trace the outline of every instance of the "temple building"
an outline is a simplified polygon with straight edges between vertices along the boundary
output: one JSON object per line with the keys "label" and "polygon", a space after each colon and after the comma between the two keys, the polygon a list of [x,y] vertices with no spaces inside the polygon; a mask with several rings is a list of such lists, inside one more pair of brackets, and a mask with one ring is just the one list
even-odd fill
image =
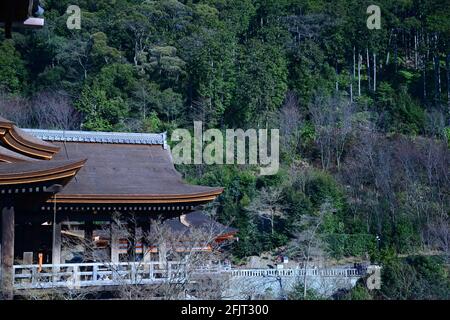
{"label": "temple building", "polygon": [[[116,133],[20,129],[12,122],[0,117],[0,209],[2,213],[1,260],[2,291],[7,298],[12,289],[13,266],[16,261],[22,261],[26,264],[52,264],[71,263],[75,257],[64,252],[62,236],[82,236],[87,239],[95,240],[100,248],[105,252],[112,263],[121,262],[121,254],[128,249],[121,244],[120,234],[115,234],[113,217],[116,213],[133,216],[140,231],[149,230],[150,218],[164,217],[166,225],[179,233],[193,225],[200,225],[210,220],[199,210],[201,206],[212,201],[222,193],[224,189],[186,184],[174,166],[165,134]],[[224,228],[217,237],[218,241],[232,237],[237,230]],[[158,250],[141,243],[135,247],[141,250]],[[104,230],[111,230],[108,235]]]}

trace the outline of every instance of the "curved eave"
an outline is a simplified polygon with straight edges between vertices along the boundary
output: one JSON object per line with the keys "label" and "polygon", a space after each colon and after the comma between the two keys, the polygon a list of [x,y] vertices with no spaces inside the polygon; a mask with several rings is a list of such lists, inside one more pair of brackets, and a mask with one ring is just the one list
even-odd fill
{"label": "curved eave", "polygon": [[24,155],[30,157],[43,160],[50,160],[60,149],[60,148],[44,141],[41,141],[26,133],[19,129],[14,125],[9,126],[2,122],[2,127],[0,127],[0,138],[2,142],[12,150],[16,152]]}
{"label": "curved eave", "polygon": [[[43,182],[73,178],[84,165],[87,160],[82,160],[78,161],[73,161],[55,162],[50,166],[47,165],[47,161],[45,168],[38,168],[42,164],[34,162],[30,162],[24,163],[20,170],[14,172],[16,164],[3,164],[0,168],[6,168],[12,172],[0,173],[0,186],[6,186],[11,185],[40,183]],[[4,166],[10,166],[9,168]]]}
{"label": "curved eave", "polygon": [[35,159],[22,155],[0,146],[0,162],[12,163],[17,162],[30,161],[34,161]]}
{"label": "curved eave", "polygon": [[15,124],[14,123],[0,116],[0,131],[1,133],[2,129],[6,129],[13,128],[11,127]]}
{"label": "curved eave", "polygon": [[166,195],[72,195],[58,194],[57,203],[62,204],[165,204],[180,203],[200,204],[209,202],[214,200],[224,191],[223,187],[207,192],[192,194]]}

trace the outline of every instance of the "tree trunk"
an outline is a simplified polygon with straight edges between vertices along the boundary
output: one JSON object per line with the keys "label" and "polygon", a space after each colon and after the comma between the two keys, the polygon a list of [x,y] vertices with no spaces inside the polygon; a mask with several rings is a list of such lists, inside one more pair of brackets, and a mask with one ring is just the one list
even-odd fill
{"label": "tree trunk", "polygon": [[362,58],[361,54],[358,54],[358,96],[361,96],[361,70]]}
{"label": "tree trunk", "polygon": [[423,76],[423,99],[425,103],[427,100],[426,80],[426,59],[425,54],[422,58],[422,63],[423,73],[422,78]]}
{"label": "tree trunk", "polygon": [[397,36],[397,32],[395,35],[394,55],[394,59],[395,73],[397,73],[398,67],[398,47]]}
{"label": "tree trunk", "polygon": [[366,53],[367,62],[367,66],[368,82],[368,86],[370,92],[372,90],[371,85],[371,75],[370,60],[368,47]]}
{"label": "tree trunk", "polygon": [[271,214],[270,220],[271,226],[271,234],[273,237],[274,231],[274,214],[272,209],[270,210]]}
{"label": "tree trunk", "polygon": [[438,55],[437,54],[434,58],[435,79],[435,95],[436,103],[439,103],[441,96],[440,76],[440,60]]}
{"label": "tree trunk", "polygon": [[350,102],[353,103],[353,78],[354,77],[350,76]]}
{"label": "tree trunk", "polygon": [[373,80],[373,91],[376,92],[377,76],[376,58],[376,54],[374,52],[373,57],[373,65],[374,69]]}
{"label": "tree trunk", "polygon": [[129,217],[127,225],[129,229],[128,244],[127,253],[129,262],[136,262],[136,247],[137,243],[136,238],[136,221],[134,217]]}
{"label": "tree trunk", "polygon": [[438,86],[439,98],[440,98],[442,93],[441,76],[440,59],[438,55],[437,57],[437,68],[438,82]]}
{"label": "tree trunk", "polygon": [[417,31],[414,36],[414,47],[415,63],[415,68],[417,71],[418,67],[418,42]]}
{"label": "tree trunk", "polygon": [[336,74],[336,94],[339,90],[339,78],[338,80],[339,75],[338,71],[337,60],[336,62],[335,70]]}
{"label": "tree trunk", "polygon": [[447,100],[448,106],[448,112],[450,112],[450,53],[448,53],[446,59],[447,78],[447,96],[448,102]]}

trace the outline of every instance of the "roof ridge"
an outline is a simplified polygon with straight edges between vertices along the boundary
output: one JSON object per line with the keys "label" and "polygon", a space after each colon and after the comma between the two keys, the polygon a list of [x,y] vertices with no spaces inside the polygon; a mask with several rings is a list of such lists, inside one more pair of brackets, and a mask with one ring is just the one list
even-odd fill
{"label": "roof ridge", "polygon": [[30,129],[21,129],[24,131],[42,140],[47,141],[75,142],[98,143],[123,144],[139,144],[158,145],[162,145],[167,149],[167,136],[166,132],[162,133],[139,133],[117,132],[78,131],[66,130]]}

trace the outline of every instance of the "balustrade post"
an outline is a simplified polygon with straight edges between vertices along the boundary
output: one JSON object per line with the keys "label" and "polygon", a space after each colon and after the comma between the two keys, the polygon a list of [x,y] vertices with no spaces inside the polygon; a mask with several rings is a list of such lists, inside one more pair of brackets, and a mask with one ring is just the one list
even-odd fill
{"label": "balustrade post", "polygon": [[137,276],[136,272],[137,270],[136,265],[133,261],[131,265],[131,276],[130,281],[131,279],[131,284],[135,284],[137,281]]}
{"label": "balustrade post", "polygon": [[172,266],[170,261],[167,265],[167,275],[169,282],[172,278]]}
{"label": "balustrade post", "polygon": [[98,279],[98,265],[96,264],[94,265],[93,266],[93,271],[92,269],[93,274],[92,279],[93,281],[97,281]]}
{"label": "balustrade post", "polygon": [[74,265],[73,268],[73,285],[75,289],[79,289],[80,287],[81,276],[79,272],[79,267],[78,265]]}
{"label": "balustrade post", "polygon": [[154,272],[154,264],[152,263],[150,263],[149,268],[149,277],[152,281],[153,280],[155,279]]}
{"label": "balustrade post", "polygon": [[38,276],[37,268],[38,268],[37,266],[33,266],[32,269],[32,286],[34,287],[37,283],[37,274]]}

